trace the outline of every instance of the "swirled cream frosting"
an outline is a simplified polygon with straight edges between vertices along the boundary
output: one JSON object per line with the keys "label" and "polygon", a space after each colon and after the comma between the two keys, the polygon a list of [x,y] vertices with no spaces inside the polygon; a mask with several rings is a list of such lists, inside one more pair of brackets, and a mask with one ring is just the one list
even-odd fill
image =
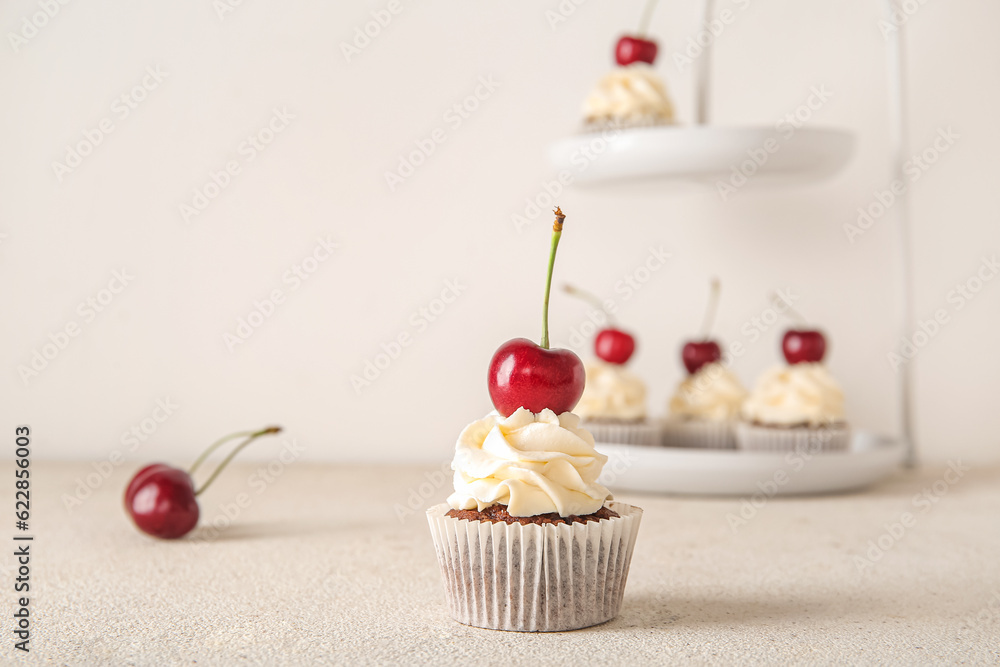
{"label": "swirled cream frosting", "polygon": [[594,440],[590,433],[579,426],[579,417],[571,412],[558,415],[546,408],[537,414],[520,408],[506,419],[495,411],[466,427],[459,437],[453,462],[455,492],[447,500],[452,509],[480,511],[495,504],[504,504],[512,516],[532,516],[554,512],[562,516],[591,514],[600,509],[612,494],[596,481],[607,459],[594,448]]}
{"label": "swirled cream frosting", "polygon": [[736,376],[722,364],[717,362],[704,365],[698,371],[681,382],[669,403],[670,412],[674,417],[715,421],[723,421],[737,418],[748,393]]}
{"label": "swirled cream frosting", "polygon": [[584,391],[574,411],[582,420],[607,419],[622,421],[640,421],[646,418],[646,387],[643,381],[620,364],[612,364],[601,361],[593,360],[585,363],[586,382]]}
{"label": "swirled cream frosting", "polygon": [[672,123],[674,118],[674,108],[667,94],[664,84],[651,67],[633,64],[627,67],[618,68],[602,78],[586,100],[583,107],[584,116],[588,122],[605,121],[623,121],[655,124]]}
{"label": "swirled cream frosting", "polygon": [[842,390],[822,363],[800,363],[798,364],[777,366],[765,372],[758,381],[752,393],[743,405],[742,414],[744,419],[766,425],[793,426],[798,425],[820,426],[844,421],[844,399]]}

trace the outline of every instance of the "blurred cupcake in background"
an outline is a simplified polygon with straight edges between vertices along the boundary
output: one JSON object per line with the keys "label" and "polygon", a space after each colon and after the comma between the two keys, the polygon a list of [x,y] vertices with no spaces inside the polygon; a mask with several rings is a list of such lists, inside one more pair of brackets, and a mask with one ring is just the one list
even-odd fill
{"label": "blurred cupcake in background", "polygon": [[720,449],[735,449],[734,425],[739,416],[742,405],[748,394],[738,378],[724,366],[720,345],[710,338],[711,327],[717,310],[721,283],[713,278],[700,339],[686,342],[682,350],[682,361],[689,375],[679,384],[669,403],[669,417],[663,422],[662,441],[663,446]]}
{"label": "blurred cupcake in background", "polygon": [[589,131],[617,128],[655,127],[674,123],[674,109],[664,84],[651,67],[640,65],[635,65],[617,69],[602,77],[583,105],[585,129]]}
{"label": "blurred cupcake in background", "polygon": [[677,447],[697,447],[717,449],[735,449],[734,426],[748,393],[737,377],[720,362],[716,361],[702,365],[680,383],[669,403],[669,416],[663,426],[663,445]]}
{"label": "blurred cupcake in background", "polygon": [[[581,418],[584,427],[591,432],[597,442],[636,445],[656,445],[659,440],[659,427],[647,420],[647,391],[645,383],[625,367],[635,350],[635,337],[611,323],[611,325],[599,331],[595,338],[594,349],[597,359],[585,362],[586,383],[583,393],[573,412]],[[592,304],[603,311],[603,306],[595,296],[566,284],[565,291]]]}
{"label": "blurred cupcake in background", "polygon": [[759,379],[752,393],[742,407],[742,420],[735,431],[739,449],[759,451],[801,451],[816,452],[846,450],[850,445],[850,430],[845,418],[843,391],[822,362],[826,351],[826,338],[819,330],[798,330],[792,329],[783,334],[782,349],[788,365],[781,365],[768,370]]}
{"label": "blurred cupcake in background", "polygon": [[[616,45],[615,58],[618,67],[601,79],[586,100],[583,109],[586,131],[593,131],[608,128],[627,128],[660,126],[674,123],[674,108],[663,82],[653,68],[658,49],[657,42],[645,36],[626,36],[620,38]],[[643,21],[644,25],[648,24],[653,3],[649,3]]]}

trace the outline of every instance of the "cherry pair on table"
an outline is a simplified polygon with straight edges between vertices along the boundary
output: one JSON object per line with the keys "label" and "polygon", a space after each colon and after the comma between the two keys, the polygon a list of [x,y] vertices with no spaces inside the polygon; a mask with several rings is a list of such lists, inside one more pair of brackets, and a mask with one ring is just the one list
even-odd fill
{"label": "cherry pair on table", "polygon": [[[147,534],[164,539],[177,539],[187,534],[197,525],[200,514],[197,496],[206,490],[239,451],[259,437],[280,432],[280,427],[272,426],[253,432],[241,432],[224,437],[212,445],[196,460],[189,472],[163,463],[150,464],[142,468],[133,476],[126,489],[124,499],[126,510],[138,529]],[[220,464],[200,489],[195,489],[192,475],[214,450],[226,442],[242,436],[246,438]]]}

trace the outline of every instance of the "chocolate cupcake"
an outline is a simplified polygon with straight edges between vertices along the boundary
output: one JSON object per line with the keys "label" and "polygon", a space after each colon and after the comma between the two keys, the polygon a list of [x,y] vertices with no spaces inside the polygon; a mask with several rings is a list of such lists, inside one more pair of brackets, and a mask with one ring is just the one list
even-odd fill
{"label": "chocolate cupcake", "polygon": [[844,415],[844,397],[841,389],[822,363],[815,362],[773,367],[763,375],[742,408],[743,421],[736,426],[737,445],[741,449],[760,451],[802,451],[817,452],[846,450],[850,447],[851,434]]}
{"label": "chocolate cupcake", "polygon": [[721,362],[713,362],[702,366],[682,381],[669,402],[669,416],[663,423],[663,442],[664,446],[718,449],[732,449],[736,447],[733,426],[748,393],[739,381]]}
{"label": "chocolate cupcake", "polygon": [[584,392],[574,411],[597,442],[636,445],[658,445],[660,434],[659,425],[647,421],[646,396],[646,387],[644,382],[622,365],[593,359],[585,364],[586,382]]}
{"label": "chocolate cupcake", "polygon": [[612,500],[610,492],[596,481],[608,458],[594,450],[594,439],[571,411],[558,415],[547,408],[536,414],[522,407],[506,418],[495,412],[465,428],[459,438],[453,463],[455,491],[446,503],[429,509],[427,513],[451,615],[460,623],[492,629],[519,631],[563,631],[592,626],[614,618],[619,613],[642,509]]}

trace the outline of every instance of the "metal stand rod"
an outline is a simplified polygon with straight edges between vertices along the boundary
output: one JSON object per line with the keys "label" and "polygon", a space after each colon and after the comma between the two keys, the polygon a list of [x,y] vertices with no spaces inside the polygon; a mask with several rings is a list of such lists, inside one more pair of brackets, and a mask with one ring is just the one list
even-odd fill
{"label": "metal stand rod", "polygon": [[[709,116],[712,56],[714,44],[714,39],[706,45],[696,63],[695,74],[695,116],[697,125],[705,125],[709,123]],[[709,25],[713,17],[715,0],[704,0],[703,7],[703,25]]]}
{"label": "metal stand rod", "polygon": [[[892,158],[893,178],[905,184],[904,164],[907,159],[909,144],[908,121],[906,94],[905,44],[904,25],[895,25],[893,18],[895,8],[892,0],[885,0],[886,19],[896,28],[887,32],[887,52],[889,103],[889,117]],[[897,217],[897,234],[901,307],[900,334],[904,338],[911,334],[914,320],[914,305],[911,244],[911,205],[909,189],[907,186],[896,201]],[[899,428],[906,447],[905,466],[914,467],[918,460],[913,424],[912,399],[912,360],[898,366],[899,398]]]}

